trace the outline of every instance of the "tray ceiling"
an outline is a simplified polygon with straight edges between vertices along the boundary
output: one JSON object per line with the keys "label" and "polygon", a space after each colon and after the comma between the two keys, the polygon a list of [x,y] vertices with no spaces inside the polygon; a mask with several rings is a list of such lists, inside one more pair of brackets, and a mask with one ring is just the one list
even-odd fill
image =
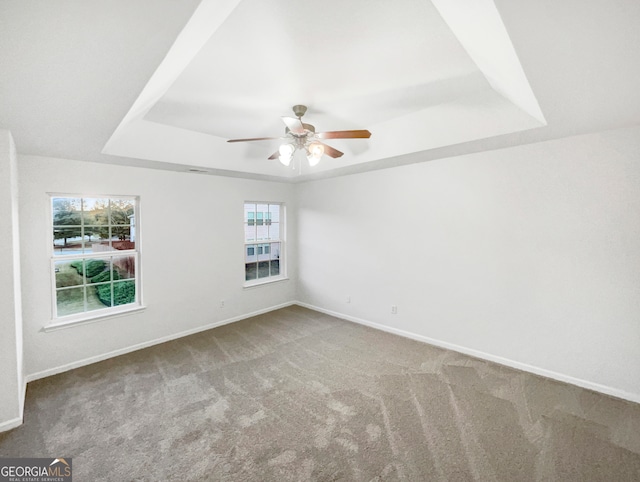
{"label": "tray ceiling", "polygon": [[[321,9],[312,1],[246,0],[225,3],[205,1],[200,5],[128,114],[104,148],[104,153],[208,168],[289,178],[354,166],[421,151],[539,127],[546,124],[495,7],[491,1],[481,1],[471,10],[458,0],[457,7],[440,1],[404,0],[400,9],[397,3],[385,2],[327,0]],[[278,141],[262,141],[249,144],[226,144],[228,138],[277,137],[285,133],[280,117],[290,115],[294,103],[310,106],[304,121],[313,124],[317,130],[369,129],[373,136],[366,140],[333,140],[328,143],[346,153],[338,160],[325,156],[317,167],[310,168],[302,154],[290,168],[267,158],[278,148]]]}
{"label": "tray ceiling", "polygon": [[[331,1],[239,0],[81,0],[12,0],[0,2],[0,66],[0,127],[12,132],[19,154],[114,164],[293,182],[391,167],[640,124],[640,61],[640,3],[635,0],[402,0],[398,2]],[[329,143],[346,154],[337,160],[326,157],[311,170],[303,158],[294,170],[266,158],[278,148],[271,142],[227,144],[228,137],[281,136],[285,129],[279,117],[292,115],[291,106],[302,103],[310,107],[304,119],[319,130],[370,129],[371,139],[334,140]]]}

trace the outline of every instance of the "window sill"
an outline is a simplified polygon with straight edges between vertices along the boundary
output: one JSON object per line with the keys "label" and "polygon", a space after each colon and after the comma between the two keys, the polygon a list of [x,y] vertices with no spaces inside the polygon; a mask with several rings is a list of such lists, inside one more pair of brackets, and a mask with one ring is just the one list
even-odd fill
{"label": "window sill", "polygon": [[140,305],[136,305],[136,306],[114,311],[98,314],[88,317],[79,318],[66,321],[56,320],[49,324],[43,327],[41,331],[50,332],[72,327],[96,322],[127,315],[146,310],[146,306]]}
{"label": "window sill", "polygon": [[289,278],[285,276],[280,276],[282,277],[267,278],[263,280],[251,281],[244,284],[243,288],[248,289],[265,285],[289,280]]}

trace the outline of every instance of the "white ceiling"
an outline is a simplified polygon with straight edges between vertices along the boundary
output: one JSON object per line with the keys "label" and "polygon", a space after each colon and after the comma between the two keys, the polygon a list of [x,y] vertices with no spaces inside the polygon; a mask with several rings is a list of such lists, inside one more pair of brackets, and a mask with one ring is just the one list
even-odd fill
{"label": "white ceiling", "polygon": [[[640,3],[636,0],[438,0],[366,1],[254,0],[148,0],[99,2],[95,0],[1,0],[0,5],[0,127],[12,130],[20,153],[177,170],[202,169],[214,174],[287,180],[302,180],[350,173],[636,124],[640,124],[640,95],[636,86],[640,73]],[[291,106],[302,102],[310,107],[304,119],[318,130],[370,129],[371,139],[326,141],[346,154],[337,160],[325,156],[319,165],[311,169],[302,158],[292,170],[266,158],[277,149],[277,141],[229,144],[227,138],[281,136],[285,129],[279,117],[292,115]]]}

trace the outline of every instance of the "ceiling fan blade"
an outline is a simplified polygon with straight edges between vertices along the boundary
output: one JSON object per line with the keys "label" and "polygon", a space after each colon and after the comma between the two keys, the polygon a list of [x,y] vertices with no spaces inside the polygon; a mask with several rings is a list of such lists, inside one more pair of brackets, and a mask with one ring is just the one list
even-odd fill
{"label": "ceiling fan blade", "polygon": [[285,124],[289,129],[291,133],[300,135],[306,133],[302,122],[300,118],[286,117],[282,117],[282,119]]}
{"label": "ceiling fan blade", "polygon": [[332,131],[316,133],[316,137],[323,139],[337,139],[360,138],[370,138],[371,134],[369,130],[345,130],[341,131]]}
{"label": "ceiling fan blade", "polygon": [[227,141],[228,143],[240,142],[258,141],[265,140],[271,140],[282,139],[279,137],[263,137],[259,138],[255,138],[235,139],[231,139]]}
{"label": "ceiling fan blade", "polygon": [[277,151],[275,153],[271,155],[268,159],[270,160],[274,160],[279,158],[281,152]]}
{"label": "ceiling fan blade", "polygon": [[324,148],[324,154],[328,155],[328,156],[333,158],[337,158],[341,157],[344,153],[328,145],[323,143],[318,143],[321,144]]}

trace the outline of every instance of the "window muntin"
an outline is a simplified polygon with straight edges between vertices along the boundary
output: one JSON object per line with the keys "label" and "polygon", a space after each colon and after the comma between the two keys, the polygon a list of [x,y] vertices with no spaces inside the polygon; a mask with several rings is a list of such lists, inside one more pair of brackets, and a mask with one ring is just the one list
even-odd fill
{"label": "window muntin", "polygon": [[282,223],[283,205],[278,203],[264,203],[246,202],[244,206],[245,260],[245,281],[249,284],[258,281],[264,281],[269,278],[280,277],[284,274],[282,269],[284,240],[282,238]]}
{"label": "window muntin", "polygon": [[137,198],[122,196],[96,197],[80,197],[60,195],[51,195],[51,215],[53,244],[51,261],[53,281],[53,318],[62,321],[74,321],[140,306],[138,274],[139,270],[139,254],[136,239]]}

